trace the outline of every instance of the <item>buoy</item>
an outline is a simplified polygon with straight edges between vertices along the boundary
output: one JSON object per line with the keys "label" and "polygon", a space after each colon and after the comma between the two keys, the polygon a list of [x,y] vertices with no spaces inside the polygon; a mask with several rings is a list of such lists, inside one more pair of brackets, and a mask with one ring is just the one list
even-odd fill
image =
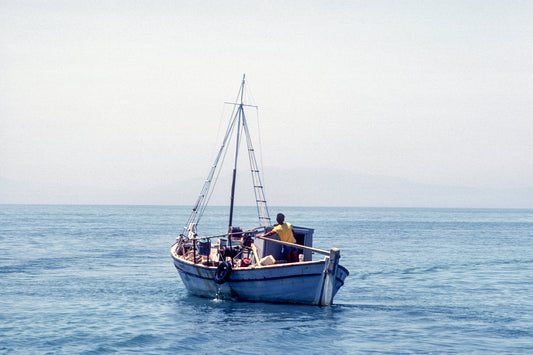
{"label": "buoy", "polygon": [[230,262],[224,261],[218,267],[215,274],[214,281],[218,284],[222,284],[226,282],[229,279],[232,269]]}

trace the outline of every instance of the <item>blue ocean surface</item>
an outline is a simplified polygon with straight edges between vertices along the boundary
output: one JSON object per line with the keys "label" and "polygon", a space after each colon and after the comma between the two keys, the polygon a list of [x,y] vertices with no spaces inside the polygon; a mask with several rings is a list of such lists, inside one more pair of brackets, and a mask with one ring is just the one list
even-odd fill
{"label": "blue ocean surface", "polygon": [[[212,354],[216,353],[271,354],[287,353],[316,354],[488,353],[499,354],[533,353],[533,210],[358,208],[271,208],[271,213],[283,212],[293,225],[315,228],[314,245],[320,249],[341,248],[341,264],[351,272],[330,307],[237,302],[200,298],[188,294],[172,264],[168,249],[181,231],[190,211],[188,207],[158,206],[90,206],[2,205],[0,209],[0,354],[105,354],[109,353],[176,354]],[[224,233],[227,226],[226,208],[211,207],[199,226],[200,234]],[[234,220],[244,228],[255,227],[255,208],[239,207]]]}

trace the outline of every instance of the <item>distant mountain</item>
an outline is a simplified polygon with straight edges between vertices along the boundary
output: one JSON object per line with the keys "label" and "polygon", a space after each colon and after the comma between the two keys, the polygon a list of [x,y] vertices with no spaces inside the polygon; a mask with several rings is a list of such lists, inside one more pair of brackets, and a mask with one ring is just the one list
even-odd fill
{"label": "distant mountain", "polygon": [[[277,206],[356,206],[379,207],[454,207],[477,208],[533,208],[533,188],[525,189],[479,189],[467,187],[423,184],[392,177],[367,175],[323,169],[288,169],[266,168],[267,173],[263,182],[268,203]],[[31,183],[0,178],[0,203],[37,204],[135,204],[194,205],[202,186],[204,177],[199,178],[169,183],[158,187],[135,190],[121,187],[81,186]],[[253,192],[251,188],[251,178],[248,173],[241,173],[238,177],[238,188],[236,194],[236,205],[254,205]],[[220,178],[216,190],[211,199],[212,205],[223,205],[229,203],[230,183],[229,175]]]}
{"label": "distant mountain", "polygon": [[309,170],[278,169],[273,171],[269,170],[266,183],[269,188],[266,197],[275,200],[281,199],[280,204],[293,205],[332,206],[401,207],[466,207],[509,208],[533,208],[533,188],[525,189],[479,189],[461,186],[422,184],[399,178],[383,176],[356,174],[348,172],[327,170]]}
{"label": "distant mountain", "polygon": [[88,204],[111,203],[127,203],[127,198],[128,194],[124,191],[120,191],[94,186],[79,186],[57,183],[45,183],[26,181],[17,181],[10,179],[0,178],[0,203],[29,204]]}

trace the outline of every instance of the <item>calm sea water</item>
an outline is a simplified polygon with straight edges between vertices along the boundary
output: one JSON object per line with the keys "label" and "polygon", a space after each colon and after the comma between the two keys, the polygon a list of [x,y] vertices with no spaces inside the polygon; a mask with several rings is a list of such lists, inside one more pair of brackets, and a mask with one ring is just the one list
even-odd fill
{"label": "calm sea water", "polygon": [[[0,206],[0,354],[99,354],[103,353],[200,354],[223,353],[263,354],[292,353],[390,353],[533,353],[533,210],[310,208],[282,208],[290,223],[315,228],[315,246],[326,250],[333,246],[341,249],[341,263],[352,272],[330,307],[322,307],[233,302],[198,298],[188,294],[172,264],[169,248],[188,217],[189,208],[142,206]],[[228,217],[225,209],[211,208],[212,220],[204,219],[199,231],[209,233],[223,232]],[[239,208],[236,218],[243,228],[255,227],[240,221],[253,220],[255,208]]]}

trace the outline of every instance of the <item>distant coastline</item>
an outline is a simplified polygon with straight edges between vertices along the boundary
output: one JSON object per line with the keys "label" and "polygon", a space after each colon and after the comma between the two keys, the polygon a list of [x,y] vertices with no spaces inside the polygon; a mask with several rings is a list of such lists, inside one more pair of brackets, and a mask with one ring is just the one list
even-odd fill
{"label": "distant coastline", "polygon": [[[499,188],[477,188],[461,186],[424,184],[393,177],[365,175],[339,171],[328,171],[274,170],[270,168],[266,178],[269,187],[265,192],[269,205],[288,206],[350,207],[407,208],[459,208],[528,209],[533,208],[533,187]],[[201,187],[198,182],[202,179],[188,179],[154,187],[145,187],[137,188],[114,186],[83,186],[65,185],[58,183],[41,183],[16,181],[0,177],[0,204],[105,205],[143,205],[188,206],[193,204],[197,197]],[[245,206],[254,205],[243,197],[252,196],[245,186],[237,195],[236,205]],[[211,205],[226,205],[224,193],[214,193]],[[220,186],[224,186],[223,177],[219,182]],[[243,177],[247,182],[250,177]],[[284,176],[292,176],[285,180]]]}

